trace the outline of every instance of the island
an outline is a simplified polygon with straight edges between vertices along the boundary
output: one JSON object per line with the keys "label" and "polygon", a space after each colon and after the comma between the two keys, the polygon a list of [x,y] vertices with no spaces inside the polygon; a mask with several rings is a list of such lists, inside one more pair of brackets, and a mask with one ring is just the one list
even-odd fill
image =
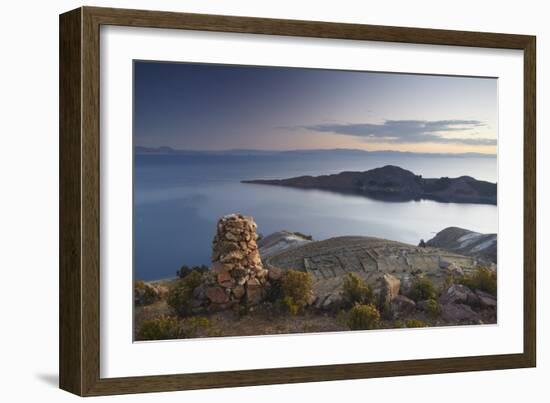
{"label": "island", "polygon": [[442,202],[488,204],[497,205],[497,183],[479,180],[469,176],[462,176],[455,178],[444,177],[438,178],[425,178],[410,171],[397,166],[388,165],[383,167],[360,172],[345,171],[337,174],[316,176],[302,176],[285,179],[264,179],[244,180],[240,183],[285,186],[306,189],[317,189],[352,194],[359,194],[376,199],[388,201],[405,201],[427,199]]}

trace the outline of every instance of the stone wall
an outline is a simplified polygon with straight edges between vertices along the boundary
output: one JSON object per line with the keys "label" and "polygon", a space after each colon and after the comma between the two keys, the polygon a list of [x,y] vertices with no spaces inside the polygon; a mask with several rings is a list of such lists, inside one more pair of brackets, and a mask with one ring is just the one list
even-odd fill
{"label": "stone wall", "polygon": [[213,248],[210,285],[206,288],[205,293],[210,302],[211,309],[225,309],[243,301],[250,306],[261,302],[265,295],[267,284],[268,270],[263,267],[256,242],[257,238],[257,226],[252,217],[245,216],[238,214],[231,214],[223,217],[218,221],[216,234],[213,241]]}

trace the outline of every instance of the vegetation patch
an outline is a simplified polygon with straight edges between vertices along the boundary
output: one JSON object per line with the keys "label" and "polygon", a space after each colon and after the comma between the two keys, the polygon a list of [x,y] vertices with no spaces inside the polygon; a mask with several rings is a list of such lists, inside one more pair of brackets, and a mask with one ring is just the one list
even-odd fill
{"label": "vegetation patch", "polygon": [[352,330],[368,330],[377,328],[379,326],[380,318],[380,313],[374,304],[357,304],[349,311],[348,315],[347,326]]}
{"label": "vegetation patch", "polygon": [[344,277],[342,293],[343,293],[343,300],[347,306],[353,306],[356,304],[368,304],[373,302],[373,295],[372,291],[367,283],[359,276],[355,273],[350,272]]}
{"label": "vegetation patch", "polygon": [[437,300],[433,299],[429,299],[425,301],[424,302],[422,306],[425,312],[432,318],[436,318],[440,316],[441,314],[441,307]]}
{"label": "vegetation patch", "polygon": [[184,265],[180,267],[180,268],[176,273],[177,277],[180,278],[185,278],[185,277],[193,272],[204,273],[208,271],[209,267],[205,265],[196,266],[190,267],[186,265]]}
{"label": "vegetation patch", "polygon": [[292,270],[287,270],[283,276],[281,284],[282,301],[291,314],[295,315],[302,311],[308,303],[308,301],[312,293],[312,278],[309,273]]}
{"label": "vegetation patch", "polygon": [[191,314],[191,309],[192,307],[190,303],[192,298],[193,290],[201,284],[202,280],[202,274],[197,271],[193,271],[186,276],[178,281],[174,287],[170,289],[167,300],[167,304],[180,316],[187,316]]}
{"label": "vegetation patch", "polygon": [[138,340],[158,340],[177,339],[183,337],[180,325],[176,317],[171,316],[161,315],[161,316],[148,320],[144,321],[138,332]]}
{"label": "vegetation patch", "polygon": [[139,280],[134,282],[134,301],[136,305],[149,305],[155,302],[159,299],[159,296],[155,289],[150,285],[145,283],[144,281]]}
{"label": "vegetation patch", "polygon": [[472,289],[475,289],[486,292],[492,295],[496,296],[497,292],[497,276],[495,272],[485,267],[478,267],[474,272],[465,276],[459,280],[460,284],[464,285]]}
{"label": "vegetation patch", "polygon": [[426,327],[427,325],[424,321],[416,319],[408,319],[410,320],[406,320],[405,324],[407,328],[417,328]]}
{"label": "vegetation patch", "polygon": [[416,302],[424,300],[433,299],[437,298],[437,293],[433,283],[429,278],[425,277],[417,277],[413,282],[410,289],[409,293],[409,297]]}

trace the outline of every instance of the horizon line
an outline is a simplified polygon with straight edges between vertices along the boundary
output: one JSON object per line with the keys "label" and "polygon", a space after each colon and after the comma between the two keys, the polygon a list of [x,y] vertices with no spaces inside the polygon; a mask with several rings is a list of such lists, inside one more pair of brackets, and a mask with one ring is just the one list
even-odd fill
{"label": "horizon line", "polygon": [[369,153],[388,153],[411,154],[438,155],[480,155],[490,157],[496,157],[498,153],[487,153],[471,151],[469,152],[426,152],[404,151],[388,149],[382,150],[372,150],[356,148],[305,148],[283,149],[242,148],[214,149],[187,149],[175,148],[171,146],[153,146],[133,145],[134,149],[139,148],[151,150],[164,150],[162,149],[178,152],[190,152],[205,153],[245,151],[252,152],[289,152],[312,151],[355,151]]}

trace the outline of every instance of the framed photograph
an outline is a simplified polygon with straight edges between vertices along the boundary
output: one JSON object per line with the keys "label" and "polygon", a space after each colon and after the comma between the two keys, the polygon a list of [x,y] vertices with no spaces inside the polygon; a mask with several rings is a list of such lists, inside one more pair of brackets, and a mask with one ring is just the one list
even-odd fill
{"label": "framed photograph", "polygon": [[60,388],[82,396],[532,367],[536,364],[535,283],[535,180],[535,36],[84,7],[60,15]]}

